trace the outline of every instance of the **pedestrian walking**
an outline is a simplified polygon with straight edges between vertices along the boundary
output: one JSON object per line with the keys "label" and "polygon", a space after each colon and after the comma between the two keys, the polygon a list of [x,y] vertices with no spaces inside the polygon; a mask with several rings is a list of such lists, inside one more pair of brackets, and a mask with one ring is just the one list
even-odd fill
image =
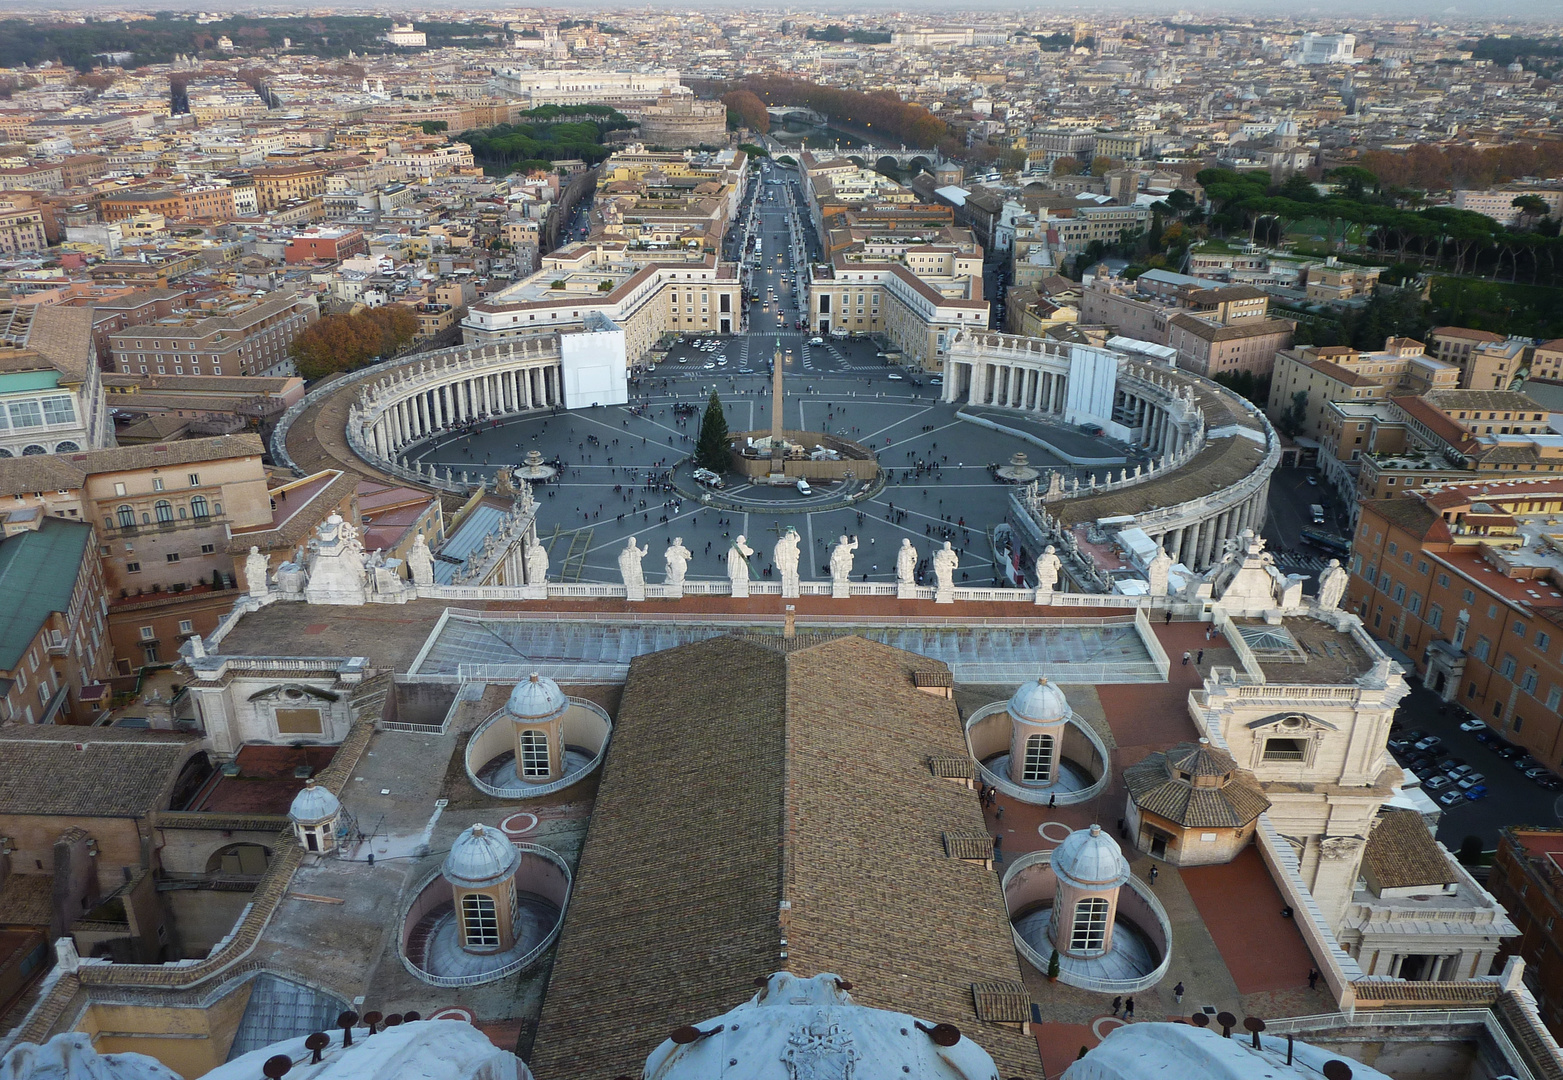
{"label": "pedestrian walking", "polygon": [[1133,996],[1126,999],[1124,1009],[1124,1020],[1128,1022],[1132,1022],[1135,1008]]}
{"label": "pedestrian walking", "polygon": [[1056,792],[1051,794],[1048,805],[1049,809],[1056,808]]}
{"label": "pedestrian walking", "polygon": [[1118,996],[1115,996],[1112,1002],[1112,1007],[1111,1014],[1115,1017],[1117,1016],[1122,1005],[1122,995]]}
{"label": "pedestrian walking", "polygon": [[1164,624],[1169,626],[1173,618],[1173,614],[1170,610],[1165,614]]}
{"label": "pedestrian walking", "polygon": [[1182,658],[1182,665],[1186,667],[1189,663],[1191,658],[1191,653],[1188,651],[1184,651]]}
{"label": "pedestrian walking", "polygon": [[1204,650],[1199,648],[1195,661],[1196,665],[1202,663]]}
{"label": "pedestrian walking", "polygon": [[1149,883],[1153,888],[1159,875],[1159,869],[1157,866],[1153,865],[1150,869],[1148,877]]}
{"label": "pedestrian walking", "polygon": [[1184,983],[1180,981],[1174,987],[1175,1002],[1181,1005],[1185,991]]}
{"label": "pedestrian walking", "polygon": [[1316,968],[1310,968],[1308,975],[1308,981],[1310,990],[1316,989],[1316,984],[1320,974]]}

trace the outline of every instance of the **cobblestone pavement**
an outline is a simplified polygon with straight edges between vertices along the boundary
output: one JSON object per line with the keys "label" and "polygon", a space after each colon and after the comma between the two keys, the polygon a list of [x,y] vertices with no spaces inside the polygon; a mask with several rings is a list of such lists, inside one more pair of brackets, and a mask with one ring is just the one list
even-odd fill
{"label": "cobblestone pavement", "polygon": [[[987,584],[994,578],[988,530],[1004,518],[1012,488],[991,478],[988,467],[1021,450],[1037,465],[1073,471],[1032,444],[957,420],[955,406],[937,401],[937,388],[888,379],[888,371],[831,373],[803,371],[795,360],[786,385],[784,417],[789,427],[825,431],[872,446],[891,481],[875,497],[852,508],[805,512],[803,496],[771,513],[723,512],[644,487],[645,477],[692,454],[706,400],[714,387],[721,397],[731,432],[770,427],[769,378],[762,371],[684,369],[668,364],[641,380],[630,405],[533,415],[423,446],[416,460],[477,478],[534,450],[566,464],[559,481],[540,489],[539,532],[556,566],[579,530],[591,530],[581,580],[618,581],[616,553],[631,534],[653,551],[646,565],[649,580],[660,580],[660,554],[675,535],[696,555],[689,569],[691,578],[725,577],[725,554],[733,538],[743,533],[761,556],[753,562],[763,572],[779,531],[795,526],[812,556],[802,564],[806,578],[828,578],[828,552],[842,533],[859,538],[853,577],[873,581],[894,581],[895,551],[906,536],[927,560],[948,528],[962,558],[956,581]],[[676,403],[696,407],[690,416],[675,416]],[[921,461],[937,468],[907,475]],[[738,338],[726,347],[736,354]]]}

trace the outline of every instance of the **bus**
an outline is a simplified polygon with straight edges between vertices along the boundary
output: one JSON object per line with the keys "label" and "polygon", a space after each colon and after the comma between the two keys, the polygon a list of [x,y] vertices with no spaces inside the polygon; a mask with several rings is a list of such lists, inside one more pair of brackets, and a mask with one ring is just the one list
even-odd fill
{"label": "bus", "polygon": [[1304,527],[1300,531],[1300,535],[1303,541],[1334,555],[1345,558],[1351,554],[1351,546],[1348,540],[1316,529]]}

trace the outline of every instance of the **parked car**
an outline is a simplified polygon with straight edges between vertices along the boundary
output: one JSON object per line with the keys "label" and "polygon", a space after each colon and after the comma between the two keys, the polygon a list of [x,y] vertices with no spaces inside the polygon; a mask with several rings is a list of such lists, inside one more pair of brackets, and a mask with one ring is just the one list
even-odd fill
{"label": "parked car", "polygon": [[1428,733],[1419,729],[1411,729],[1405,733],[1405,738],[1412,743],[1414,743],[1426,737]]}
{"label": "parked car", "polygon": [[1527,754],[1523,754],[1518,757],[1514,758],[1511,763],[1515,769],[1523,772],[1536,767],[1540,764]]}
{"label": "parked car", "polygon": [[1445,807],[1451,807],[1463,801],[1467,798],[1467,794],[1456,790],[1452,790],[1439,797],[1438,802]]}
{"label": "parked car", "polygon": [[1444,773],[1454,779],[1458,779],[1471,772],[1473,768],[1469,765],[1464,763],[1450,766],[1445,766]]}
{"label": "parked car", "polygon": [[1489,792],[1485,785],[1476,785],[1465,792],[1465,798],[1472,801],[1478,800],[1483,797]]}
{"label": "parked car", "polygon": [[1523,749],[1508,743],[1504,742],[1495,748],[1498,756],[1507,760],[1515,758],[1524,754]]}
{"label": "parked car", "polygon": [[1414,745],[1417,750],[1428,750],[1440,746],[1442,742],[1441,738],[1434,736],[1427,736],[1417,741]]}
{"label": "parked car", "polygon": [[903,375],[897,372],[888,372],[887,378],[893,381],[900,381],[904,379]]}
{"label": "parked car", "polygon": [[1435,775],[1425,781],[1423,786],[1429,791],[1438,791],[1451,786],[1454,782],[1449,777],[1442,775]]}
{"label": "parked car", "polygon": [[1388,741],[1388,747],[1391,751],[1398,754],[1403,752],[1411,747],[1411,743],[1403,737],[1398,737]]}
{"label": "parked car", "polygon": [[1475,732],[1487,728],[1485,722],[1479,719],[1473,718],[1463,722],[1459,726],[1460,730],[1464,732]]}
{"label": "parked car", "polygon": [[1477,772],[1470,772],[1458,780],[1458,786],[1463,790],[1468,790],[1483,785],[1485,778],[1484,774]]}
{"label": "parked car", "polygon": [[1536,779],[1545,776],[1551,775],[1551,771],[1542,765],[1537,767],[1525,770],[1524,774],[1527,778]]}
{"label": "parked car", "polygon": [[795,484],[799,493],[806,496],[812,494],[812,490],[807,480],[801,477]]}
{"label": "parked car", "polygon": [[1547,775],[1534,778],[1537,785],[1545,790],[1557,790],[1563,787],[1563,781],[1553,775]]}
{"label": "parked car", "polygon": [[1498,736],[1489,729],[1485,728],[1476,732],[1474,736],[1477,742],[1488,745],[1492,744],[1497,740]]}

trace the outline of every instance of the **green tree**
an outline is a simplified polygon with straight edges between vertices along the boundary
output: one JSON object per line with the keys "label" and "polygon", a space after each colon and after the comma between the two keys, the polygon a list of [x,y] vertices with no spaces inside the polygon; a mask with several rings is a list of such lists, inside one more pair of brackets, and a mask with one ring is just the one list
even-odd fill
{"label": "green tree", "polygon": [[1519,222],[1522,226],[1528,225],[1548,216],[1550,208],[1546,201],[1536,194],[1522,194],[1512,200],[1511,205],[1520,211]]}
{"label": "green tree", "polygon": [[1376,191],[1379,185],[1376,176],[1368,170],[1357,166],[1341,166],[1327,173],[1325,179],[1341,186],[1343,195],[1348,199],[1359,200],[1370,188]]}
{"label": "green tree", "polygon": [[1277,421],[1277,426],[1283,435],[1294,437],[1302,431],[1306,420],[1306,411],[1308,399],[1307,391],[1298,391],[1292,395],[1292,403]]}
{"label": "green tree", "polygon": [[719,473],[727,471],[730,467],[729,433],[724,411],[717,393],[713,388],[702,421],[695,454],[696,464]]}
{"label": "green tree", "polygon": [[1051,171],[1053,176],[1065,176],[1078,175],[1083,172],[1083,166],[1077,159],[1070,157],[1057,158],[1053,163]]}
{"label": "green tree", "polygon": [[433,135],[448,130],[448,122],[444,121],[432,121],[422,121],[420,125],[426,135]]}

